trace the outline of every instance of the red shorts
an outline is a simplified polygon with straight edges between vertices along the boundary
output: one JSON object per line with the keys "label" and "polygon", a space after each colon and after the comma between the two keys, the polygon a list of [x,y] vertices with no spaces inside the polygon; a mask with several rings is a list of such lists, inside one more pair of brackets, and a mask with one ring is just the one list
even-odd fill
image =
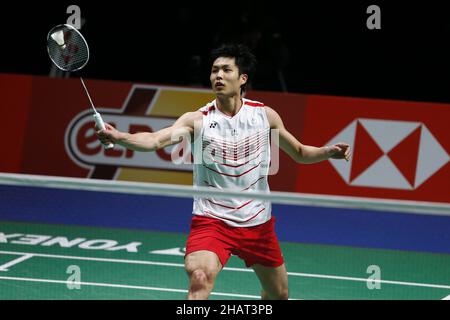
{"label": "red shorts", "polygon": [[218,219],[194,215],[192,219],[191,230],[187,240],[186,251],[185,256],[193,252],[201,250],[207,250],[216,253],[223,267],[232,254],[236,255],[243,259],[247,267],[258,264],[268,267],[277,267],[283,264],[284,261],[274,229],[275,219],[273,216],[270,220],[263,224],[251,227],[231,227],[224,222]]}

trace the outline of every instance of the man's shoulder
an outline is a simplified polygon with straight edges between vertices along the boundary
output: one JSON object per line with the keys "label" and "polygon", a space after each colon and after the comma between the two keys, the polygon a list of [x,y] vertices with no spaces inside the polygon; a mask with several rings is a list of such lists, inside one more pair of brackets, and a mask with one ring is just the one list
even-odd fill
{"label": "man's shoulder", "polygon": [[203,117],[203,113],[199,110],[194,111],[186,112],[186,113],[182,115],[182,117],[188,120],[198,120],[202,118]]}
{"label": "man's shoulder", "polygon": [[268,121],[271,128],[277,128],[282,124],[282,120],[280,116],[274,109],[269,106],[265,105],[264,108],[267,118]]}
{"label": "man's shoulder", "polygon": [[185,126],[189,127],[194,128],[195,123],[202,120],[203,115],[200,111],[196,110],[198,111],[193,111],[187,112],[180,116],[177,121],[176,120],[175,126]]}
{"label": "man's shoulder", "polygon": [[244,100],[244,104],[251,107],[265,107],[266,105],[262,102],[254,100],[252,100],[245,98]]}
{"label": "man's shoulder", "polygon": [[197,110],[201,115],[205,116],[209,113],[215,110],[216,107],[215,106],[214,101],[213,101],[209,103]]}

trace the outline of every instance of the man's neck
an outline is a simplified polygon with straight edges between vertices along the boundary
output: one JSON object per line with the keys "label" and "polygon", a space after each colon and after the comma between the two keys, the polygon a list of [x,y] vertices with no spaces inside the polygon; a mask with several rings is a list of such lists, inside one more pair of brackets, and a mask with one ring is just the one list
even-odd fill
{"label": "man's neck", "polygon": [[235,95],[237,96],[229,97],[217,97],[216,102],[217,106],[221,112],[222,112],[227,115],[232,117],[238,113],[242,105],[242,100],[240,95]]}

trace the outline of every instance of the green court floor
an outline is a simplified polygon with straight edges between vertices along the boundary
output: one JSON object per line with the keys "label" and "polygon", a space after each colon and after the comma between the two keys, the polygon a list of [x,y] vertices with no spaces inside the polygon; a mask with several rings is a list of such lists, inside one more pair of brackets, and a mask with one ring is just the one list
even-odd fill
{"label": "green court floor", "polygon": [[[0,221],[0,299],[186,299],[188,281],[183,266],[183,250],[187,234],[151,232],[133,230],[6,222]],[[281,242],[281,245],[289,275],[290,298],[295,299],[428,299],[437,300],[450,296],[450,255],[415,252]],[[218,277],[211,299],[258,299],[260,290],[259,282],[251,269],[247,269],[241,260],[233,256]]]}

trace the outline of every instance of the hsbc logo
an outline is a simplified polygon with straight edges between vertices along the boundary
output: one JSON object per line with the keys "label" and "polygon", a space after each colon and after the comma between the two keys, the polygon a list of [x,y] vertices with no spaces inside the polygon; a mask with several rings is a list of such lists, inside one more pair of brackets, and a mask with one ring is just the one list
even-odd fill
{"label": "hsbc logo", "polygon": [[327,143],[331,144],[341,141],[349,142],[353,147],[353,155],[348,164],[343,161],[329,159],[330,163],[346,183],[352,186],[413,190],[417,189],[450,161],[450,156],[435,137],[430,129],[424,124],[420,122],[415,122],[369,119],[359,118],[352,122]]}

